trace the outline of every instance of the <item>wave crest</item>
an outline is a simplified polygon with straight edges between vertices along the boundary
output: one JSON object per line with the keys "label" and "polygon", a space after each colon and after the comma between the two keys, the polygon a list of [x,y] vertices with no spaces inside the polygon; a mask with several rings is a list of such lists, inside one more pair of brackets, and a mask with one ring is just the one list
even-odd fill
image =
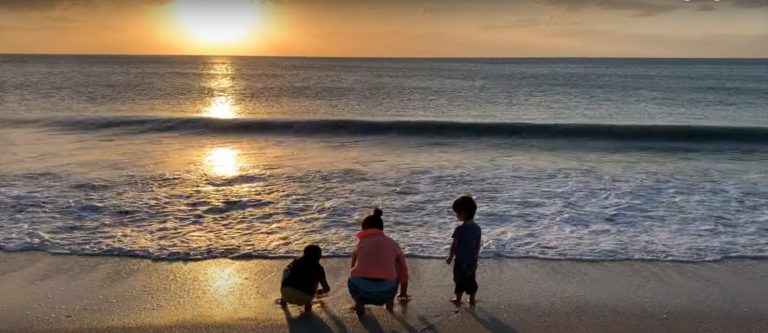
{"label": "wave crest", "polygon": [[221,134],[233,133],[254,135],[343,136],[404,136],[450,138],[462,137],[483,138],[583,139],[638,141],[730,142],[768,143],[768,128],[760,127],[705,126],[695,125],[643,125],[559,123],[553,124],[535,123],[485,122],[459,122],[416,120],[395,120],[387,121],[331,119],[258,119],[252,118],[230,119],[163,117],[107,117],[103,118],[83,118],[48,120],[12,120],[4,123],[19,125],[34,125],[87,131],[100,130],[122,130],[130,132],[199,132]]}

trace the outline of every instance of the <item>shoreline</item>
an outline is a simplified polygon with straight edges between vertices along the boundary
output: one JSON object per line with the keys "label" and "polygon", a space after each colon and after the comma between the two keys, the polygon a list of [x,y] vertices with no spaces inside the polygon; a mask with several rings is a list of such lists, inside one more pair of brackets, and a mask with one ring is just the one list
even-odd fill
{"label": "shoreline", "polygon": [[[627,262],[650,263],[693,264],[720,263],[745,260],[748,261],[768,261],[768,254],[763,255],[759,255],[729,256],[716,259],[696,260],[674,259],[666,260],[646,258],[622,258],[610,259],[606,258],[602,259],[592,258],[554,258],[530,256],[497,256],[487,257],[480,256],[480,260],[526,260],[559,262],[578,263],[614,263]],[[0,255],[31,254],[38,253],[52,256],[73,257],[110,258],[120,259],[143,260],[154,262],[179,262],[183,263],[194,262],[199,262],[211,260],[228,260],[239,261],[262,260],[288,260],[296,258],[298,256],[247,256],[192,258],[156,258],[145,256],[125,254],[82,254],[49,252],[45,250],[20,250],[6,251],[0,246]],[[444,260],[446,257],[409,255],[405,254],[406,259],[423,260]],[[327,255],[323,254],[323,259],[339,260],[350,259],[352,255]]]}
{"label": "shoreline", "polygon": [[582,261],[502,258],[482,259],[478,272],[480,287],[477,307],[471,309],[466,303],[459,309],[447,302],[453,290],[449,266],[439,259],[409,258],[411,303],[396,306],[394,316],[381,308],[369,308],[369,315],[359,320],[348,306],[352,304],[346,289],[349,261],[345,258],[322,259],[333,291],[310,316],[302,316],[300,308],[290,308],[287,316],[274,302],[279,296],[279,276],[288,259],[264,259],[154,260],[124,257],[63,255],[40,252],[0,253],[0,332],[174,332],[178,331],[293,332],[590,332],[768,332],[768,261],[759,259],[726,259],[721,261],[695,263],[647,261]]}

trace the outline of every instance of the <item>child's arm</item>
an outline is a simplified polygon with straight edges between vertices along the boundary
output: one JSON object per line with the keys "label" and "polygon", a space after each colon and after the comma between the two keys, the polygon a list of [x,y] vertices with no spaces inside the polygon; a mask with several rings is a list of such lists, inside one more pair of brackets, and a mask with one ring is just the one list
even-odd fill
{"label": "child's arm", "polygon": [[320,281],[320,282],[322,289],[317,293],[320,295],[326,294],[330,292],[330,287],[326,279]]}
{"label": "child's arm", "polygon": [[450,265],[452,262],[454,258],[458,248],[458,240],[457,238],[453,238],[453,240],[449,255],[450,256],[446,259],[446,263]]}
{"label": "child's arm", "polygon": [[476,251],[476,258],[479,258],[479,253],[481,249],[482,245],[482,240],[481,236],[478,236],[476,244],[475,253]]}
{"label": "child's arm", "polygon": [[396,262],[398,266],[399,270],[400,292],[399,297],[403,299],[407,299],[410,297],[407,292],[408,290],[408,282],[409,278],[408,269],[406,262],[406,259],[402,251],[398,245],[398,252],[396,258]]}
{"label": "child's arm", "polygon": [[400,300],[405,300],[403,301],[410,299],[410,294],[409,296],[407,292],[408,290],[408,283],[406,282],[400,284],[400,292],[398,296]]}
{"label": "child's arm", "polygon": [[292,267],[293,262],[291,262],[284,268],[282,276],[282,279],[285,280],[288,275],[289,274]]}
{"label": "child's arm", "polygon": [[353,270],[356,265],[357,259],[357,254],[359,243],[359,239],[355,241],[355,244],[353,250],[351,263],[351,267]]}

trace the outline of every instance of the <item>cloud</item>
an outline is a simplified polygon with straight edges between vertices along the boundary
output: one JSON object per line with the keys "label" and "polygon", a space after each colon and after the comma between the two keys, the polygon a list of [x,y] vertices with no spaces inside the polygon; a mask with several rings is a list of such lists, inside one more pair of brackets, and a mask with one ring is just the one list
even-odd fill
{"label": "cloud", "polygon": [[525,18],[521,18],[514,20],[508,20],[498,24],[489,24],[480,26],[479,28],[485,30],[497,30],[521,28],[519,29],[538,27],[569,26],[577,26],[582,24],[582,22],[570,21],[563,21],[556,17],[542,18],[544,17],[529,17]]}
{"label": "cloud", "polygon": [[622,11],[626,11],[630,12],[632,17],[649,17],[667,13],[680,9],[680,5],[668,0],[667,1],[651,0],[535,0],[536,3],[546,6],[562,8],[568,11],[578,11],[591,8],[606,10]]}
{"label": "cloud", "polygon": [[428,6],[421,9],[421,16],[429,16],[435,14],[439,12],[439,9],[434,7]]}
{"label": "cloud", "polygon": [[87,23],[87,21],[82,19],[59,16],[57,16],[48,15],[43,17],[42,16],[42,20],[46,22],[54,24],[69,25],[77,25]]}
{"label": "cloud", "polygon": [[38,10],[53,9],[67,6],[80,4],[85,1],[79,0],[72,0],[68,1],[62,0],[0,0],[0,9],[15,11],[33,11]]}
{"label": "cloud", "polygon": [[717,8],[710,4],[705,4],[700,6],[695,10],[698,11],[706,12],[709,11],[715,11],[716,9]]}
{"label": "cloud", "polygon": [[735,7],[748,8],[759,8],[768,7],[768,2],[764,0],[731,0],[731,5]]}
{"label": "cloud", "polygon": [[107,24],[103,24],[86,19],[62,16],[58,15],[41,15],[34,23],[26,21],[21,23],[0,25],[0,30],[18,32],[39,32],[50,33],[78,31],[91,31],[95,30],[102,31],[111,31],[113,32],[124,31],[124,29]]}
{"label": "cloud", "polygon": [[586,29],[578,28],[576,29],[554,29],[542,31],[541,37],[558,46],[558,53],[574,56],[643,57],[669,57],[686,58],[690,57],[719,58],[765,58],[768,54],[768,45],[764,42],[768,35],[764,33],[760,34],[686,34],[682,35],[662,33],[635,33],[607,30]]}
{"label": "cloud", "polygon": [[[82,31],[86,27],[78,24],[69,24],[65,25],[57,24],[43,24],[41,25],[0,25],[0,31],[9,32],[40,32],[49,35],[53,33],[62,32]],[[102,32],[125,32],[126,30],[121,28],[102,24],[88,26],[88,29],[95,30]]]}
{"label": "cloud", "polygon": [[[607,30],[560,26],[535,31],[510,29],[498,30],[498,34],[488,34],[481,39],[466,38],[443,31],[432,31],[416,32],[405,30],[387,30],[366,32],[350,31],[312,35],[311,44],[292,44],[291,54],[323,56],[426,57],[561,57],[701,57],[734,58],[744,57],[763,58],[768,56],[768,46],[764,42],[767,34],[704,34],[680,35],[673,33],[636,33]],[[539,23],[543,21],[531,19],[529,23]]]}
{"label": "cloud", "polygon": [[9,11],[34,11],[57,10],[80,6],[102,6],[106,4],[135,5],[143,5],[164,4],[173,0],[0,0],[0,11],[4,10]]}

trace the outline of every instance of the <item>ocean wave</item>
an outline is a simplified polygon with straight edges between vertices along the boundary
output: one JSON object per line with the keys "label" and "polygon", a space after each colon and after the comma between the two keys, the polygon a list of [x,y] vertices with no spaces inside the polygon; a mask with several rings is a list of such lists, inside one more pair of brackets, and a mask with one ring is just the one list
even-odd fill
{"label": "ocean wave", "polygon": [[639,125],[617,124],[476,122],[460,122],[417,120],[381,120],[323,119],[267,119],[245,118],[235,119],[160,117],[94,117],[82,118],[43,120],[39,119],[8,119],[4,121],[6,126],[23,125],[54,127],[78,131],[119,130],[142,133],[151,132],[180,132],[224,134],[229,133],[255,135],[389,136],[452,138],[519,138],[542,139],[582,139],[632,141],[720,142],[768,143],[768,127],[705,126],[699,125]]}
{"label": "ocean wave", "polygon": [[[100,249],[96,251],[91,251],[80,249],[62,249],[45,245],[46,238],[40,243],[28,243],[9,246],[0,242],[0,251],[10,253],[39,251],[59,255],[122,257],[127,257],[147,259],[158,261],[191,261],[217,259],[285,259],[294,258],[299,254],[273,253],[266,251],[245,251],[222,249],[214,249],[192,252],[182,251],[162,252],[156,253],[142,249],[112,248]],[[742,259],[767,260],[768,254],[740,254],[720,255],[714,254],[693,258],[666,256],[653,257],[647,256],[634,256],[618,257],[614,256],[596,257],[533,255],[519,255],[504,253],[484,253],[479,256],[483,259],[526,259],[562,261],[604,262],[629,261],[692,263],[713,262]],[[405,256],[409,258],[430,259],[444,259],[445,255],[428,255],[420,253],[411,253],[404,251]],[[338,253],[332,252],[323,254],[325,258],[351,258],[351,253]],[[48,237],[45,235],[37,235],[41,238]]]}

